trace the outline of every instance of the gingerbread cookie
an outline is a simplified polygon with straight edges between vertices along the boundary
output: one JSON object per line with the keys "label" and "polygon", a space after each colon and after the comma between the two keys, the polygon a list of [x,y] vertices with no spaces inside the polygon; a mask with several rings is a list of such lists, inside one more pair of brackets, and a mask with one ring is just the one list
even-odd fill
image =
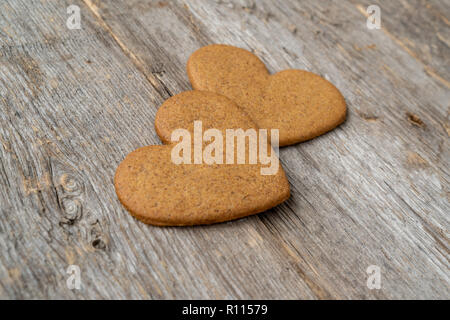
{"label": "gingerbread cookie", "polygon": [[127,156],[117,169],[115,177],[115,186],[118,198],[133,216],[146,223],[161,226],[177,226],[207,224],[231,220],[265,211],[279,204],[289,197],[289,186],[283,170],[278,170],[276,175],[260,175],[261,165],[239,164],[175,164],[171,161],[172,145],[149,146],[138,149]]}
{"label": "gingerbread cookie", "polygon": [[193,134],[194,121],[202,121],[202,130],[213,128],[221,130],[224,135],[226,129],[241,128],[245,130],[251,128],[257,128],[256,124],[252,121],[250,117],[238,107],[236,103],[224,96],[211,92],[193,90],[180,93],[170,98],[164,102],[158,110],[155,119],[155,129],[162,142],[167,144],[171,142],[171,136],[174,130],[180,128],[184,128]]}
{"label": "gingerbread cookie", "polygon": [[[227,135],[230,130],[254,133],[260,132],[253,121],[231,100],[216,93],[197,91],[186,91],[170,98],[158,110],[155,121],[155,129],[166,146],[150,146],[138,149],[127,156],[117,169],[115,177],[116,192],[120,200],[132,215],[146,223],[163,226],[207,224],[235,219],[268,210],[287,199],[290,193],[286,176],[269,144],[263,149],[260,144],[261,136],[253,147],[249,139],[244,140],[244,162],[239,164],[238,155],[243,153],[238,147],[228,150]],[[187,148],[180,153],[177,148],[181,145],[180,137],[189,137]],[[223,146],[222,150],[218,147],[207,158],[209,146],[223,138],[224,140],[216,146]],[[251,154],[255,146],[257,150],[256,162],[251,162]],[[208,139],[208,132],[215,133],[214,139]],[[195,144],[200,133],[200,144]],[[173,133],[182,132],[174,138]],[[233,141],[240,138],[232,136]],[[261,159],[271,159],[265,162]],[[201,155],[199,160],[196,155]]]}
{"label": "gingerbread cookie", "polygon": [[309,72],[300,70],[285,70],[274,75],[270,75],[263,63],[253,54],[245,50],[227,45],[209,45],[198,50],[192,54],[187,63],[187,73],[193,88],[197,90],[211,91],[227,96],[238,104],[253,120],[260,128],[279,129],[280,147],[311,139],[333,129],[344,121],[346,117],[346,104],[344,98],[336,87],[328,81],[319,76]]}

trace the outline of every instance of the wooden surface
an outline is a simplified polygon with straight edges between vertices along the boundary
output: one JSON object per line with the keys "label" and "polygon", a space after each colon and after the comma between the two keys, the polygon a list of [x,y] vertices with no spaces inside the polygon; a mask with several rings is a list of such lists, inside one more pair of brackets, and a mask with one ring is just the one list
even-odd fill
{"label": "wooden surface", "polygon": [[[450,52],[450,1],[382,1],[362,0],[340,1],[180,1],[104,0],[2,0],[0,10],[0,298],[63,298],[67,299],[120,298],[146,299],[193,298],[347,299],[352,298],[450,298],[449,271],[449,218]],[[160,143],[153,126],[155,112],[166,98],[190,88],[184,66],[191,52],[208,43],[227,43],[254,51],[273,72],[288,68],[306,69],[326,77],[341,90],[348,103],[348,119],[340,128],[311,141],[281,149],[281,160],[291,184],[291,199],[268,212],[229,223],[190,228],[161,228],[144,225],[131,217],[121,206],[113,189],[113,175],[118,164],[128,153],[141,146]],[[366,7],[372,3],[381,6],[381,30],[369,30],[366,26]],[[67,7],[73,3],[81,8],[81,30],[67,29]],[[81,272],[81,290],[70,290],[66,284],[68,265],[79,265]],[[370,290],[366,284],[369,265],[379,265],[381,272],[381,290]]]}

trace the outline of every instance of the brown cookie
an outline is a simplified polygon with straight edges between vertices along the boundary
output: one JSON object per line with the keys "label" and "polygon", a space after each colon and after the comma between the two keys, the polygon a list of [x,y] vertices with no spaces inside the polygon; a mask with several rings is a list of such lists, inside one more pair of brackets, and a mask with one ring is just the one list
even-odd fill
{"label": "brown cookie", "polygon": [[129,154],[117,169],[115,177],[115,186],[117,194],[120,200],[133,216],[146,223],[161,226],[175,226],[207,224],[231,220],[265,211],[289,198],[289,186],[283,170],[279,169],[276,175],[260,175],[261,165],[237,164],[230,165],[224,164],[217,165],[197,164],[174,164],[171,160],[171,152],[173,145],[143,147]]}
{"label": "brown cookie", "polygon": [[[195,134],[194,123],[201,121],[203,134],[209,129],[216,129],[225,139],[227,130],[232,129],[257,132],[258,129],[252,120],[231,100],[216,93],[197,91],[186,91],[170,98],[158,110],[155,121],[155,128],[162,141],[169,145],[163,146],[150,146],[138,149],[127,156],[117,169],[115,179],[116,192],[120,200],[132,215],[146,223],[163,226],[174,225],[189,225],[206,224],[230,220],[265,211],[289,198],[289,185],[284,172],[276,157],[277,169],[268,174],[263,172],[271,164],[263,163],[258,154],[256,163],[250,163],[250,141],[245,139],[245,164],[237,164],[238,148],[234,149],[232,157],[235,161],[227,165],[226,161],[229,151],[223,141],[223,162],[208,164],[204,161],[194,165],[195,153],[194,138]],[[192,136],[190,158],[191,164],[182,163],[176,164],[173,158],[173,152],[179,141],[171,141],[172,133],[178,129],[184,129]],[[212,142],[205,139],[201,144],[203,156],[208,145]],[[258,151],[261,151],[258,138]]]}
{"label": "brown cookie", "polygon": [[227,96],[238,104],[253,120],[260,128],[279,129],[280,146],[288,145],[311,139],[333,129],[344,121],[346,116],[346,104],[344,98],[336,87],[328,81],[319,76],[309,72],[300,70],[286,70],[271,76],[262,62],[253,54],[245,50],[227,45],[209,45],[198,50],[192,54],[187,63],[187,72],[193,88],[197,90],[211,91]]}
{"label": "brown cookie", "polygon": [[225,134],[225,129],[241,128],[245,130],[249,128],[257,128],[256,124],[250,118],[242,109],[238,107],[236,103],[224,96],[212,92],[208,92],[192,90],[183,92],[172,97],[165,101],[158,110],[155,119],[155,129],[161,140],[165,143],[171,143],[171,135],[174,130],[180,128],[184,128],[193,133],[194,120],[202,120],[202,130],[213,128],[220,130]]}

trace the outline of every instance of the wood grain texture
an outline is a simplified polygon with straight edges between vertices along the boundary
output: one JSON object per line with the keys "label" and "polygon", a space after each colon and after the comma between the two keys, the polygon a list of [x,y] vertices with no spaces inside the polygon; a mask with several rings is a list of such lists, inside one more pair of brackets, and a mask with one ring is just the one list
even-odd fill
{"label": "wood grain texture", "polygon": [[[382,30],[367,30],[365,10],[372,1],[188,1],[49,1],[5,0],[0,5],[0,273],[0,298],[152,298],[240,298],[335,299],[358,298],[449,298],[449,170],[449,50],[448,1],[374,1],[382,10]],[[160,228],[148,226],[133,219],[118,202],[112,181],[116,167],[126,154],[141,146],[160,143],[152,126],[156,110],[166,98],[190,88],[184,66],[191,52],[208,43],[226,43],[249,49],[259,56],[273,73],[288,68],[306,69],[323,76],[339,87],[349,106],[348,122],[333,131],[312,141],[281,149],[280,157],[291,185],[291,199],[266,213],[228,223],[192,228]],[[82,290],[68,290],[66,268],[71,264],[81,266]],[[68,30],[66,7],[74,3],[81,8],[82,30]],[[381,267],[382,290],[368,290],[366,269],[370,264]]]}

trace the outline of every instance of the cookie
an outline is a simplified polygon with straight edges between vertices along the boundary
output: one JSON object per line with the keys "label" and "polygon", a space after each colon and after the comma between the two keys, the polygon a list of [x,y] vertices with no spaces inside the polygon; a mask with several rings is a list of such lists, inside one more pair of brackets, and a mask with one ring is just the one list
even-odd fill
{"label": "cookie", "polygon": [[260,165],[240,164],[216,164],[212,165],[202,164],[174,164],[171,160],[172,144],[161,146],[149,146],[138,149],[127,156],[117,169],[115,177],[115,188],[120,201],[133,216],[146,223],[161,226],[179,226],[208,224],[226,221],[243,217],[265,211],[279,204],[289,197],[289,186],[283,170],[278,170],[276,175],[260,175]]}
{"label": "cookie", "polygon": [[[229,151],[227,141],[229,130],[241,130],[245,132],[260,132],[256,125],[235,102],[224,96],[214,93],[193,90],[181,93],[165,101],[156,114],[155,128],[165,146],[150,146],[138,149],[127,156],[119,166],[114,179],[116,192],[121,202],[133,216],[146,223],[162,226],[174,226],[207,224],[231,220],[268,210],[287,199],[290,193],[288,181],[276,155],[268,143],[262,148],[260,142],[264,140],[258,134],[256,162],[251,163],[251,139],[244,140],[243,163],[237,163],[242,151],[238,146]],[[181,141],[172,139],[172,133],[180,130],[190,137],[188,151],[183,150],[182,161],[174,161],[174,155],[179,156],[177,149]],[[222,161],[208,162],[205,156],[207,148],[221,136],[224,140],[222,142],[223,150],[218,149],[213,152],[214,156],[222,155]],[[195,142],[199,122],[202,138],[210,130],[215,130],[217,136],[210,140],[203,138],[200,144],[200,156],[204,157],[197,163]],[[263,162],[264,148],[270,161]],[[189,157],[188,162],[184,157],[186,153]],[[229,157],[234,160],[228,164]]]}
{"label": "cookie", "polygon": [[173,131],[179,128],[184,128],[193,134],[194,121],[202,120],[202,129],[205,130],[212,128],[219,129],[224,135],[226,129],[241,128],[245,130],[251,128],[258,128],[252,120],[235,102],[224,96],[212,92],[208,92],[192,90],[183,92],[170,98],[163,103],[158,110],[155,117],[155,129],[162,142],[166,144],[171,143],[171,136]]}
{"label": "cookie", "polygon": [[270,75],[262,61],[254,55],[246,50],[227,45],[209,45],[194,52],[189,59],[187,65],[187,73],[193,88],[199,90],[215,92],[226,96],[236,102],[252,119],[259,128],[279,129],[279,142],[281,147],[311,139],[331,130],[343,122],[346,117],[346,105],[345,100],[337,88],[328,81],[317,75],[307,71],[299,70],[286,70]]}

